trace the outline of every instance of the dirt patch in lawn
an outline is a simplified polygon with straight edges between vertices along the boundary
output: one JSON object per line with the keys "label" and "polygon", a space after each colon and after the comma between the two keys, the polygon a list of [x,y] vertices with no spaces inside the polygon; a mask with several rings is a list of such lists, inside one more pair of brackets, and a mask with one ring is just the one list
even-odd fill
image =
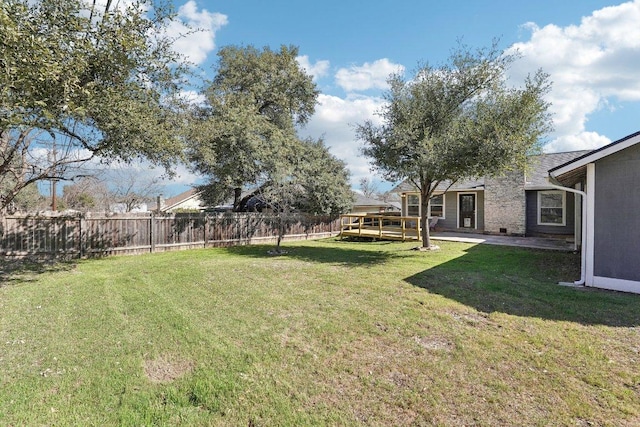
{"label": "dirt patch in lawn", "polygon": [[194,362],[169,355],[162,355],[155,359],[144,361],[144,371],[147,377],[151,382],[158,383],[164,383],[173,381],[191,372],[194,368]]}

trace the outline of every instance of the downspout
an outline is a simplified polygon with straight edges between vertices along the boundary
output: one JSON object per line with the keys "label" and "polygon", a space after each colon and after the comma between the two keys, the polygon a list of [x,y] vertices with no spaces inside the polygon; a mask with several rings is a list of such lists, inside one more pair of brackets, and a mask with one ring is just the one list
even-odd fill
{"label": "downspout", "polygon": [[581,278],[573,283],[573,285],[580,286],[584,286],[586,279],[586,242],[588,238],[587,233],[587,222],[586,218],[587,212],[587,197],[586,192],[579,190],[554,184],[551,181],[552,177],[548,175],[547,179],[549,186],[556,189],[581,195],[582,201],[582,234],[581,257]]}

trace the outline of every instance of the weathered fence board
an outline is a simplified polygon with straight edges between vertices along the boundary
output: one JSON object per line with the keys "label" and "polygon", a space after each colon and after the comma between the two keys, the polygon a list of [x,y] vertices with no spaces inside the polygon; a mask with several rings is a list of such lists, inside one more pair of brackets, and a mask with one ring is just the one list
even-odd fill
{"label": "weathered fence board", "polygon": [[[79,257],[126,253],[140,253],[213,246],[224,246],[257,242],[262,243],[275,240],[276,235],[269,223],[269,217],[261,214],[227,214],[221,215],[199,214],[178,214],[171,216],[139,215],[112,216],[12,215],[0,218],[0,255],[11,257],[37,256],[42,257]],[[285,234],[285,240],[323,237],[336,234],[339,230],[339,221],[326,218],[298,216],[295,221],[290,221]]]}

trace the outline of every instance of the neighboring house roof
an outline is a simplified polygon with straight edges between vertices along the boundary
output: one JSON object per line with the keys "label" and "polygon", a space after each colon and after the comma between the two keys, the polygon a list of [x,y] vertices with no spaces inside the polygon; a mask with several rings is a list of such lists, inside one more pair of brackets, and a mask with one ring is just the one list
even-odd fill
{"label": "neighboring house roof", "polygon": [[[583,150],[579,151],[575,151],[555,153],[545,153],[538,155],[530,156],[530,168],[527,172],[525,186],[525,190],[546,189],[550,188],[546,179],[548,175],[548,171],[555,167],[582,157],[587,154],[592,152],[588,150]],[[483,189],[485,181],[483,177],[476,179],[467,179],[459,181],[449,186],[450,181],[445,181],[439,184],[435,191],[437,192],[450,191],[457,191],[477,189]],[[407,179],[394,188],[391,192],[398,192],[398,193],[415,191],[415,187]]]}
{"label": "neighboring house roof", "polygon": [[178,208],[183,204],[194,199],[199,198],[200,192],[194,188],[188,190],[173,197],[166,199],[160,211],[167,212],[173,209]]}

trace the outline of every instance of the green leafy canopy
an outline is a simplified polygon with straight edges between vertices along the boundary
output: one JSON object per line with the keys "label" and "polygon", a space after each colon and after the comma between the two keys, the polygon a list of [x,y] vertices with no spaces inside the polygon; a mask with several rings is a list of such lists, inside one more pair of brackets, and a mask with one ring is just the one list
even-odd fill
{"label": "green leafy canopy", "polygon": [[[187,70],[184,60],[173,51],[165,29],[174,17],[169,7],[151,0],[138,0],[121,7],[111,7],[112,1],[101,7],[94,2],[75,0],[5,0],[0,5],[0,130],[2,144],[0,163],[0,180],[13,180],[3,197],[10,200],[28,183],[44,179],[65,178],[71,169],[96,155],[105,161],[143,158],[169,169],[182,152],[180,108],[171,102],[179,92],[179,83]],[[39,157],[31,155],[35,149],[49,149],[54,155]]]}
{"label": "green leafy canopy", "polygon": [[512,168],[525,168],[527,155],[539,149],[541,139],[551,128],[550,116],[547,111],[549,104],[543,99],[550,87],[547,74],[539,70],[527,78],[522,87],[514,87],[507,84],[506,72],[518,56],[500,51],[495,41],[490,48],[474,51],[463,45],[453,52],[447,64],[437,67],[428,65],[420,66],[410,81],[395,73],[388,80],[390,87],[385,96],[387,102],[380,112],[383,124],[378,126],[369,121],[357,126],[357,137],[364,142],[363,153],[371,159],[373,167],[391,181],[407,179],[421,192],[423,206],[423,245],[429,245],[428,228],[426,224],[427,206],[435,188],[443,181],[455,182],[463,178],[498,175]]}
{"label": "green leafy canopy", "polygon": [[312,79],[297,63],[298,48],[291,46],[281,46],[278,51],[266,48],[228,46],[220,49],[215,78],[205,90],[206,106],[195,109],[192,130],[190,157],[197,171],[209,176],[209,183],[201,188],[210,203],[218,203],[235,193],[235,208],[239,207],[240,191],[245,188],[262,188],[264,193],[267,182],[273,189],[271,198],[275,200],[276,188],[287,187],[290,196],[302,183],[304,173],[310,175],[323,168],[319,163],[324,162],[327,169],[334,172],[333,185],[318,186],[313,190],[318,194],[305,196],[310,211],[321,213],[333,213],[343,208],[344,202],[340,197],[349,180],[343,164],[331,156],[322,142],[300,141],[296,134],[296,126],[304,125],[314,112],[318,91]]}

